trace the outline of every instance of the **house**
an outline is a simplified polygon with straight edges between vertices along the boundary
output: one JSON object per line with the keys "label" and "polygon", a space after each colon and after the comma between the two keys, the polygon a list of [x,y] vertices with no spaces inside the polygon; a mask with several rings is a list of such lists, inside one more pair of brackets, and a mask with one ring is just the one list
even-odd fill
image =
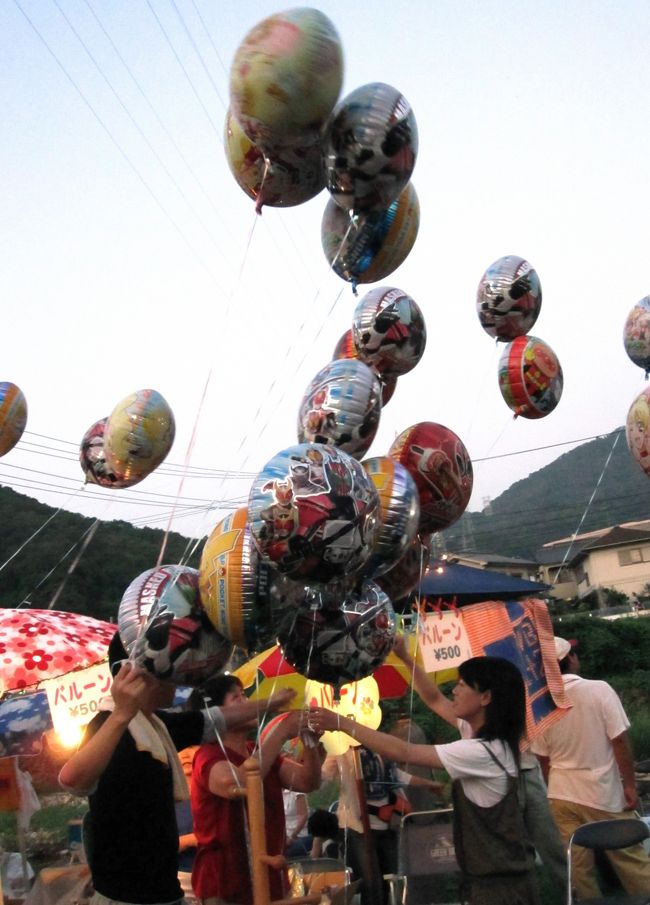
{"label": "house", "polygon": [[583,597],[592,592],[605,588],[612,588],[628,596],[642,593],[650,580],[650,519],[605,528],[568,538],[564,538],[544,544],[537,552],[541,580],[553,586],[550,596],[560,599]]}

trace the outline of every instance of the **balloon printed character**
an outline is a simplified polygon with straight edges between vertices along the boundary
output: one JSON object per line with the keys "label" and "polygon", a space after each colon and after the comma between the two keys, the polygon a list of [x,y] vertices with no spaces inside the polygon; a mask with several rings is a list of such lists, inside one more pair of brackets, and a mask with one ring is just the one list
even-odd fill
{"label": "balloon printed character", "polygon": [[647,378],[650,371],[650,296],[646,296],[638,302],[630,312],[626,320],[623,337],[625,350],[632,362],[643,369]]}
{"label": "balloon printed character", "polygon": [[542,293],[539,277],[528,261],[516,256],[509,255],[499,259],[490,266],[482,276],[477,293],[477,309],[481,325],[490,336],[506,342],[525,334],[532,328],[538,316],[542,301]]}
{"label": "balloon printed character", "polygon": [[413,299],[400,289],[388,287],[379,287],[368,292],[358,303],[354,313],[352,330],[354,343],[359,358],[374,369],[380,378],[384,380],[395,378],[408,372],[421,360],[426,344],[426,330],[422,312]]}
{"label": "balloon printed character", "polygon": [[555,409],[561,398],[563,387],[563,374],[559,361],[551,348],[543,341],[533,336],[521,336],[506,346],[499,362],[499,382],[502,396],[515,415],[531,419],[541,418],[549,414]]}
{"label": "balloon printed character", "polygon": [[648,390],[644,390],[634,401],[629,410],[626,421],[626,440],[632,456],[646,474],[650,475],[650,394]]}
{"label": "balloon printed character", "polygon": [[0,382],[0,456],[3,456],[14,448],[23,434],[27,420],[27,403],[23,392],[14,384],[10,382]]}

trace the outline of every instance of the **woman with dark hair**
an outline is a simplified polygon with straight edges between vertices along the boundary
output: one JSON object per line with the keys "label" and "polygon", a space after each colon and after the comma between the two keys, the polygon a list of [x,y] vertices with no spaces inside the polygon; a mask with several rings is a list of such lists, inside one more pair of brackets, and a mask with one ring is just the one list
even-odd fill
{"label": "woman with dark hair", "polygon": [[462,877],[461,901],[470,905],[537,905],[538,899],[533,868],[534,862],[517,799],[517,783],[519,768],[519,745],[525,730],[525,688],[520,672],[514,664],[502,658],[477,656],[459,666],[459,679],[449,700],[436,687],[435,700],[426,702],[438,715],[459,729],[463,737],[457,741],[441,745],[414,744],[367,728],[322,708],[311,710],[309,724],[318,731],[340,729],[365,746],[392,760],[447,770],[451,777],[454,808],[454,837],[456,854]]}

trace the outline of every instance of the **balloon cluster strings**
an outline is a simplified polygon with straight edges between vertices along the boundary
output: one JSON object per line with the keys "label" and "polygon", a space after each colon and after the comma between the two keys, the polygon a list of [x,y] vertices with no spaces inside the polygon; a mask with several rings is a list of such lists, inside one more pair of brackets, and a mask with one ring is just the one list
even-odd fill
{"label": "balloon cluster strings", "polygon": [[614,436],[612,445],[605,462],[581,517],[564,554],[562,561],[558,567],[553,580],[553,584],[556,584],[563,568],[571,553],[576,538],[580,533],[581,528],[586,518],[590,508],[596,496],[612,457],[617,444],[621,435],[621,431],[617,431]]}

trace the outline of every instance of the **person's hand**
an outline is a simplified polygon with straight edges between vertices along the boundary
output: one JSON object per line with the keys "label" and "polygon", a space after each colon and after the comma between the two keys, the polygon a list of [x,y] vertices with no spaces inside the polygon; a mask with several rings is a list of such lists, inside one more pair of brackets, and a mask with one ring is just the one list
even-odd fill
{"label": "person's hand", "polygon": [[283,688],[273,693],[268,700],[268,709],[274,711],[286,709],[291,701],[296,697],[296,690],[289,688]]}
{"label": "person's hand", "polygon": [[623,788],[626,807],[627,810],[637,810],[639,806],[639,800],[638,791],[635,784],[629,785],[624,784]]}
{"label": "person's hand", "polygon": [[409,653],[405,634],[396,634],[393,644],[393,651],[399,659],[400,659],[404,662],[410,661],[411,657]]}
{"label": "person's hand", "polygon": [[301,710],[291,710],[285,715],[279,725],[284,735],[287,740],[292,739],[298,736],[302,728],[306,728],[307,724],[307,714]]}
{"label": "person's hand", "polygon": [[129,722],[145,704],[151,692],[151,682],[156,680],[149,673],[127,661],[122,666],[119,672],[112,682],[111,693],[115,704],[114,713]]}
{"label": "person's hand", "polygon": [[341,718],[339,714],[325,708],[310,708],[307,724],[310,729],[318,733],[325,731],[338,731]]}

